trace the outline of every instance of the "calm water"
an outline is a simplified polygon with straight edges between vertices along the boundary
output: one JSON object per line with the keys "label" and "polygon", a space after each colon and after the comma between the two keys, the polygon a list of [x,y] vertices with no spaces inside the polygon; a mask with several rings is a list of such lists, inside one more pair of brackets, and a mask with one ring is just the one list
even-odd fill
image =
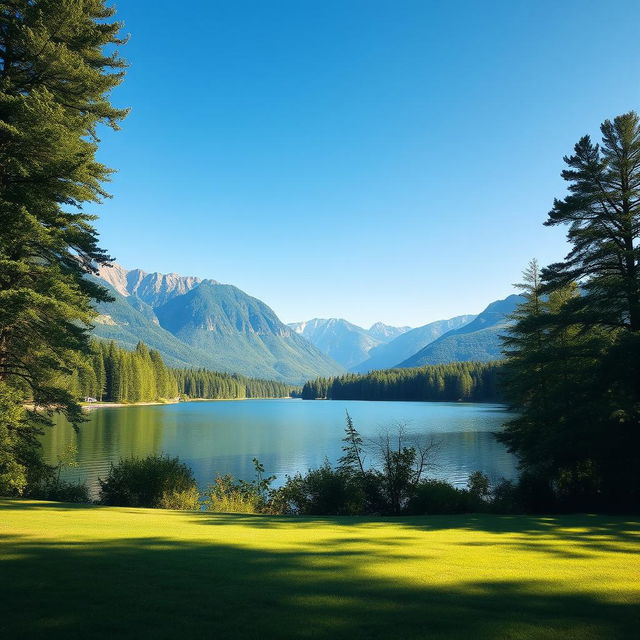
{"label": "calm water", "polygon": [[85,479],[94,492],[98,487],[97,478],[105,476],[110,464],[124,457],[164,453],[178,456],[192,468],[198,482],[204,487],[218,473],[231,473],[246,480],[253,477],[252,457],[257,457],[265,466],[266,472],[277,476],[278,485],[286,475],[320,466],[325,458],[334,463],[341,454],[345,410],[349,411],[363,438],[373,438],[383,430],[403,422],[409,434],[432,437],[441,443],[436,459],[438,466],[430,475],[464,485],[470,472],[481,469],[493,479],[515,477],[515,460],[493,437],[508,415],[501,405],[413,402],[315,401],[283,399],[279,400],[259,400],[196,402],[167,405],[96,409],[91,412],[89,422],[83,424],[78,435],[62,421],[42,439],[47,460],[53,463],[68,444],[76,443],[79,467],[66,471],[67,479]]}

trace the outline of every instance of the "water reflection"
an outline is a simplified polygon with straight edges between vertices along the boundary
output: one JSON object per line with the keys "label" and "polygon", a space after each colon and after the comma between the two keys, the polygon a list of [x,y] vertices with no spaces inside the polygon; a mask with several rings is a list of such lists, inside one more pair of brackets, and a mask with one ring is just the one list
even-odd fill
{"label": "water reflection", "polygon": [[252,475],[252,458],[257,456],[264,464],[267,472],[277,476],[277,484],[281,483],[286,475],[318,466],[326,459],[334,463],[341,454],[345,410],[349,411],[364,438],[373,438],[383,429],[402,423],[410,433],[431,436],[441,443],[432,475],[463,485],[471,471],[480,469],[494,479],[515,477],[515,460],[493,436],[508,415],[500,405],[443,403],[272,400],[249,400],[132,407],[94,410],[77,435],[62,420],[43,437],[45,456],[54,463],[67,445],[76,442],[79,467],[67,470],[64,477],[85,479],[93,491],[97,490],[99,476],[104,477],[111,463],[125,457],[164,453],[178,456],[191,466],[198,482],[204,486],[219,472],[249,479]]}

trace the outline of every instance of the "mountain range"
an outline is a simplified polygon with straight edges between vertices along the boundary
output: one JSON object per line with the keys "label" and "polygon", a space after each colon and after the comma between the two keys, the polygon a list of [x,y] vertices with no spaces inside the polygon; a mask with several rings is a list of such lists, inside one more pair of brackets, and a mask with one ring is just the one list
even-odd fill
{"label": "mountain range", "polygon": [[[396,328],[396,337],[376,343],[370,332],[344,320],[332,319],[326,320],[316,319],[289,325],[307,338],[321,350],[329,355],[353,372],[362,373],[378,369],[413,367],[431,364],[440,364],[457,361],[488,361],[502,359],[500,336],[508,325],[508,317],[523,298],[517,295],[511,295],[504,299],[491,303],[478,315],[464,315],[437,321],[412,329],[406,327]],[[394,335],[392,330],[387,335]]]}
{"label": "mountain range", "polygon": [[176,274],[148,273],[139,269],[128,270],[115,263],[109,267],[103,267],[93,278],[108,289],[114,301],[98,304],[94,332],[97,337],[116,341],[131,350],[140,340],[160,352],[168,365],[176,367],[199,367],[298,384],[312,378],[338,375],[346,371],[365,372],[376,369],[419,366],[469,360],[488,361],[502,358],[500,336],[508,325],[508,318],[522,298],[516,295],[491,303],[478,315],[465,315],[429,323],[416,328],[392,326],[379,322],[366,329],[342,319],[315,319],[285,325],[264,302],[229,284]]}
{"label": "mountain range", "polygon": [[355,372],[366,372],[377,369],[391,368],[415,354],[421,349],[447,332],[465,325],[474,319],[474,315],[464,315],[450,319],[433,322],[410,330],[403,333],[387,343],[379,345],[370,350],[367,358],[351,368]]}
{"label": "mountain range", "polygon": [[231,285],[174,274],[147,273],[138,269],[127,270],[116,264],[110,267],[103,267],[95,278],[109,289],[114,301],[97,305],[98,316],[93,333],[98,337],[114,340],[131,349],[140,340],[161,353],[168,365],[181,367],[205,367],[221,371],[277,380],[295,384],[317,376],[335,375],[345,371],[342,367],[278,319],[276,315],[266,304]]}
{"label": "mountain range", "polygon": [[522,297],[514,294],[490,304],[470,322],[449,331],[425,346],[413,355],[399,363],[397,367],[414,367],[432,364],[441,364],[459,361],[477,361],[486,362],[502,358],[500,337],[508,326],[509,322],[508,316],[514,312],[517,305],[523,301]]}
{"label": "mountain range", "polygon": [[328,319],[315,318],[305,322],[290,323],[288,326],[308,340],[321,350],[343,366],[348,369],[357,365],[367,358],[371,350],[390,341],[408,331],[411,327],[393,327],[379,322],[366,329],[353,324],[343,319],[332,318]]}

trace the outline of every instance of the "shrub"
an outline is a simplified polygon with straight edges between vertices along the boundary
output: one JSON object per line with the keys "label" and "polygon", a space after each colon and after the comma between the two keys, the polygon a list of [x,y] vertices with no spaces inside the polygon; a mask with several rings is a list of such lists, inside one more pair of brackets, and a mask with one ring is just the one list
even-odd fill
{"label": "shrub", "polygon": [[502,480],[493,490],[490,504],[492,512],[499,513],[548,513],[557,511],[557,500],[552,487],[550,481],[539,476],[529,473],[523,473],[517,481]]}
{"label": "shrub", "polygon": [[264,477],[264,467],[257,458],[253,458],[255,473],[254,480],[249,482],[242,480],[235,480],[232,474],[218,475],[213,484],[209,485],[204,502],[207,511],[233,513],[264,513],[269,511],[269,497],[272,492],[270,488],[275,476]]}
{"label": "shrub", "polygon": [[91,501],[88,488],[83,482],[69,482],[51,477],[34,485],[30,485],[25,495],[28,497],[39,500],[46,500],[77,503],[90,503]]}
{"label": "shrub", "polygon": [[177,510],[200,510],[201,506],[200,499],[200,492],[196,486],[193,486],[188,489],[180,491],[176,490],[165,491],[160,498],[158,505],[159,508]]}
{"label": "shrub", "polygon": [[495,486],[492,492],[490,504],[491,511],[495,513],[511,514],[518,513],[524,513],[524,509],[520,503],[520,498],[517,489],[517,485],[515,482],[503,479]]}
{"label": "shrub", "polygon": [[467,488],[470,493],[480,499],[488,498],[490,494],[490,481],[488,476],[480,471],[475,471],[468,477]]}
{"label": "shrub", "polygon": [[132,458],[121,460],[117,465],[112,465],[106,479],[99,479],[100,487],[100,503],[107,505],[120,506],[189,509],[198,509],[193,498],[197,493],[197,488],[191,469],[177,458],[163,455],[150,455],[144,458]]}
{"label": "shrub", "polygon": [[323,466],[314,470],[310,470],[304,475],[299,473],[292,477],[288,476],[285,485],[272,493],[271,500],[271,511],[279,513],[305,515],[350,515],[362,513],[365,509],[365,493],[357,475],[345,469],[333,469],[327,461]]}
{"label": "shrub", "polygon": [[209,485],[204,500],[205,509],[209,511],[223,513],[246,513],[250,514],[262,512],[264,505],[259,495],[249,487],[250,483],[243,483],[237,480],[230,474],[217,475],[213,484]]}
{"label": "shrub", "polygon": [[406,511],[410,515],[452,514],[465,513],[479,510],[482,501],[468,490],[456,488],[452,484],[441,480],[430,479],[421,482],[416,488],[413,496],[408,503]]}

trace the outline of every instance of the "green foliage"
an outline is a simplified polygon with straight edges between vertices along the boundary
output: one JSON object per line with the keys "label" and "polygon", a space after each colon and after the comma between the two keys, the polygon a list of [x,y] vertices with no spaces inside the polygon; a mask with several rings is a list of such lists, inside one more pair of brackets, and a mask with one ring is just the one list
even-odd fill
{"label": "green foliage", "polygon": [[255,472],[255,477],[253,481],[235,480],[231,474],[218,475],[213,484],[209,486],[204,498],[204,503],[206,510],[214,512],[237,513],[265,513],[268,509],[271,482],[276,478],[272,476],[264,477],[264,467],[255,457],[253,461]]}
{"label": "green foliage", "polygon": [[187,489],[179,490],[176,489],[164,491],[161,495],[157,506],[162,509],[183,510],[190,510],[195,511],[200,510],[200,494],[197,486],[192,486]]}
{"label": "green foliage", "polygon": [[483,499],[489,496],[491,490],[489,477],[480,471],[475,471],[468,477],[467,488],[471,494]]}
{"label": "green foliage", "polygon": [[357,472],[364,473],[364,463],[363,440],[355,427],[351,417],[347,410],[346,415],[345,437],[343,439],[343,456],[338,460],[340,468],[348,470],[352,472]]}
{"label": "green foliage", "polygon": [[200,369],[175,369],[172,373],[176,380],[180,395],[190,398],[227,399],[260,398],[274,398],[289,397],[294,388],[289,385],[272,380],[265,380],[250,378],[236,374],[230,374]]}
{"label": "green foliage", "polygon": [[321,378],[305,383],[300,396],[305,399],[326,398],[336,400],[392,400],[415,401],[471,401],[498,401],[500,397],[496,387],[497,374],[501,365],[497,363],[458,362],[442,365],[432,365],[418,368],[394,369],[376,371],[366,374],[349,374],[333,378]]}
{"label": "green foliage", "polygon": [[[22,494],[27,484],[27,460],[23,458],[28,440],[34,432],[31,427],[26,421],[26,411],[22,405],[22,398],[18,391],[10,387],[5,382],[0,382],[0,495],[7,495]],[[21,428],[27,432],[24,436],[20,432]]]}
{"label": "green foliage", "polygon": [[197,351],[208,354],[207,367],[226,372],[237,372],[247,376],[267,378],[295,384],[319,374],[330,375],[341,372],[343,368],[281,322],[273,311],[261,301],[250,296],[233,286],[204,282],[185,294],[173,298],[155,310],[161,326]]}
{"label": "green foliage", "polygon": [[431,342],[409,357],[399,363],[396,367],[419,367],[427,365],[447,364],[453,362],[489,362],[496,361],[502,358],[500,337],[508,323],[508,316],[514,309],[519,301],[518,295],[511,295],[504,299],[496,301],[488,305],[475,319],[459,328],[453,329]]}
{"label": "green foliage", "polygon": [[[272,513],[281,513],[305,515],[351,515],[371,513],[380,513],[397,515],[406,511],[433,460],[437,446],[433,443],[409,438],[401,426],[394,431],[381,434],[378,438],[365,444],[347,412],[343,454],[336,469],[327,462],[318,469],[287,477],[284,486],[270,494],[270,509]],[[374,464],[365,468],[365,452]]]}
{"label": "green foliage", "polygon": [[428,479],[418,484],[407,504],[406,513],[413,515],[429,515],[466,513],[480,511],[486,508],[486,504],[470,490],[458,488],[443,480]]}
{"label": "green foliage", "polygon": [[47,412],[56,409],[77,425],[83,418],[71,391],[56,385],[56,378],[77,369],[82,355],[88,353],[88,328],[94,316],[92,300],[107,300],[106,291],[83,277],[109,258],[98,245],[92,216],[83,209],[87,203],[98,203],[107,195],[102,186],[112,171],[96,160],[98,126],[103,125],[115,128],[126,112],[111,107],[107,94],[122,81],[124,64],[112,47],[123,42],[116,36],[121,25],[109,21],[114,12],[101,0],[40,0],[16,0],[0,4],[0,220],[0,381],[44,411],[18,414],[12,409],[0,418],[5,425],[19,424],[3,454],[9,487],[18,492],[25,490],[25,469],[39,467],[36,436],[49,422]]}
{"label": "green foliage", "polygon": [[344,468],[333,469],[327,460],[319,469],[310,470],[304,474],[299,473],[293,476],[287,477],[286,483],[271,495],[270,509],[272,513],[295,515],[355,515],[365,513],[366,496],[363,487],[362,476],[357,476],[349,470]]}
{"label": "green foliage", "polygon": [[500,436],[512,452],[517,454],[527,478],[534,478],[538,497],[547,496],[549,508],[637,509],[640,502],[640,358],[640,119],[633,111],[602,124],[602,145],[593,144],[586,135],[574,147],[574,154],[564,159],[568,167],[562,175],[569,183],[569,196],[555,201],[546,225],[569,224],[568,238],[572,248],[564,261],[549,266],[541,275],[536,262],[530,264],[522,286],[525,300],[513,317],[515,323],[505,341],[506,357],[504,385],[509,402],[519,413]]}
{"label": "green foliage", "polygon": [[56,376],[56,385],[68,391],[76,400],[88,397],[111,402],[126,403],[172,400],[177,398],[228,399],[289,397],[294,388],[281,382],[253,379],[234,374],[229,374],[200,369],[171,369],[166,366],[159,352],[149,348],[140,341],[134,350],[130,351],[117,346],[116,342],[92,341],[90,357],[78,360],[77,367],[68,374]]}
{"label": "green foliage", "polygon": [[42,500],[87,504],[91,502],[89,490],[85,483],[81,482],[69,482],[55,477],[55,474],[51,474],[30,485],[26,493],[26,497]]}
{"label": "green foliage", "polygon": [[120,506],[189,509],[194,508],[197,488],[191,469],[177,458],[163,455],[150,455],[144,458],[132,458],[121,460],[117,465],[112,465],[106,478],[100,480],[100,502],[105,505]]}

